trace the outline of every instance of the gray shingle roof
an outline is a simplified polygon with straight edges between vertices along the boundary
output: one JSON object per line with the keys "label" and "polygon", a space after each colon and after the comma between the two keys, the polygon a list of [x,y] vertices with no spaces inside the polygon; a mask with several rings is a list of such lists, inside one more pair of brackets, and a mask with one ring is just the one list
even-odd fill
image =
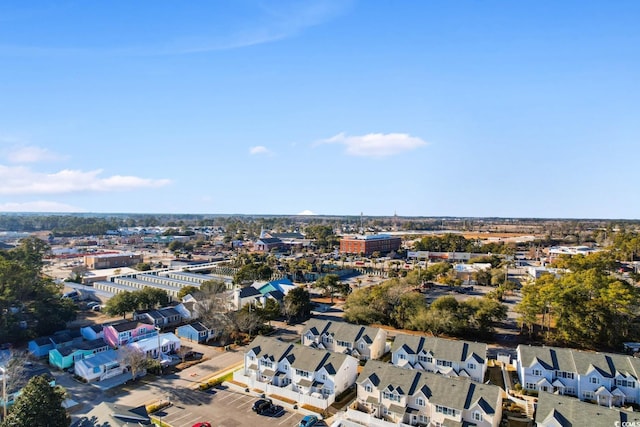
{"label": "gray shingle roof", "polygon": [[501,390],[498,386],[478,383],[466,378],[459,377],[451,378],[436,374],[423,371],[405,369],[386,363],[374,360],[368,360],[358,378],[357,383],[362,384],[369,379],[379,390],[394,390],[403,395],[412,396],[421,391],[432,404],[436,404],[459,410],[468,409],[477,404],[482,407],[486,413],[491,414],[495,413],[499,403]]}
{"label": "gray shingle roof", "polygon": [[344,362],[348,356],[343,354],[286,343],[274,338],[258,336],[252,342],[249,346],[249,351],[253,351],[258,358],[266,357],[271,360],[278,362],[286,358],[294,369],[298,369],[309,372],[315,372],[324,367],[330,374],[335,372]]}
{"label": "gray shingle roof", "polygon": [[615,422],[635,422],[640,424],[640,414],[602,406],[581,401],[573,397],[558,395],[547,393],[541,393],[538,399],[538,403],[535,418],[536,423],[541,423],[551,417],[557,421],[562,426],[609,426],[620,425]]}
{"label": "gray shingle roof", "polygon": [[351,324],[344,322],[325,321],[323,320],[313,319],[308,322],[304,330],[304,333],[310,331],[317,336],[325,334],[331,335],[334,339],[352,343],[353,346],[358,340],[363,339],[368,343],[372,343],[379,332],[379,328]]}
{"label": "gray shingle roof", "polygon": [[486,361],[487,349],[487,344],[481,343],[458,340],[440,338],[436,337],[404,334],[398,334],[395,339],[391,351],[394,353],[402,347],[410,354],[417,354],[421,352],[431,352],[436,359],[446,360],[458,362],[466,361],[472,355],[478,363],[483,363]]}
{"label": "gray shingle roof", "polygon": [[640,359],[631,356],[609,353],[592,352],[569,349],[566,348],[529,346],[520,345],[518,349],[520,356],[522,366],[528,367],[537,360],[548,370],[558,370],[570,372],[575,372],[582,376],[594,369],[596,370],[605,377],[613,378],[618,373],[638,379],[640,374]]}

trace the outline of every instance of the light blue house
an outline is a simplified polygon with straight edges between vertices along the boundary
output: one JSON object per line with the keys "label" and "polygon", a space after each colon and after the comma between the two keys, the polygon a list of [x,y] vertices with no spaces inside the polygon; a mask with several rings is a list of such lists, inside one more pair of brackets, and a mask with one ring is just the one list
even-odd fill
{"label": "light blue house", "polygon": [[91,357],[99,353],[104,352],[109,349],[108,344],[101,338],[95,340],[82,342],[80,345],[62,347],[58,349],[52,349],[49,353],[49,361],[50,365],[62,370],[72,367],[75,362]]}
{"label": "light blue house", "polygon": [[102,325],[90,325],[80,329],[81,334],[84,339],[89,340],[94,340],[100,338],[104,338],[103,327]]}
{"label": "light blue house", "polygon": [[49,336],[44,337],[39,337],[33,340],[29,341],[28,346],[28,350],[34,357],[39,358],[43,358],[48,357],[49,351],[53,349],[54,345]]}
{"label": "light blue house", "polygon": [[176,331],[176,335],[181,338],[200,343],[205,343],[216,335],[216,331],[208,328],[203,324],[199,322],[192,322],[192,323],[178,327]]}
{"label": "light blue house", "polygon": [[[129,373],[130,371],[128,366],[122,359],[122,355],[116,350],[109,349],[106,351],[91,357],[77,361],[74,366],[74,373],[88,382],[99,381]],[[131,379],[130,375],[127,379]]]}

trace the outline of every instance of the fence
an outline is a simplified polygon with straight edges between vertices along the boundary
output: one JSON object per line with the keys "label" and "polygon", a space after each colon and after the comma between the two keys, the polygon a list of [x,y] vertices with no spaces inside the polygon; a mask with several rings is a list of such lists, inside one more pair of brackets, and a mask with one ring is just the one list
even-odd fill
{"label": "fence", "polygon": [[325,410],[335,401],[335,395],[330,395],[325,398],[321,398],[301,393],[287,388],[279,387],[266,383],[260,382],[243,374],[242,370],[234,372],[233,380],[247,385],[250,389],[259,390],[267,395],[276,395],[297,402],[299,406],[308,405]]}

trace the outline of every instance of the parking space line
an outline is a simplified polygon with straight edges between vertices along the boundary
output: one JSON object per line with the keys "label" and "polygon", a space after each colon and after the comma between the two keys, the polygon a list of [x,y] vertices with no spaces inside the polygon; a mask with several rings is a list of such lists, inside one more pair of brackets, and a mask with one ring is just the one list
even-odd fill
{"label": "parking space line", "polygon": [[289,415],[289,416],[280,422],[279,425],[281,425],[288,421],[296,415],[296,413],[292,413],[290,414]]}
{"label": "parking space line", "polygon": [[192,414],[190,413],[186,413],[176,418],[171,420],[171,423],[174,423],[182,419],[192,416]]}
{"label": "parking space line", "polygon": [[241,394],[238,398],[231,400],[230,404],[231,403],[234,403],[239,400],[246,398],[246,396],[242,395]]}
{"label": "parking space line", "polygon": [[233,395],[232,393],[224,393],[224,396],[221,397],[217,400],[225,400],[234,396]]}

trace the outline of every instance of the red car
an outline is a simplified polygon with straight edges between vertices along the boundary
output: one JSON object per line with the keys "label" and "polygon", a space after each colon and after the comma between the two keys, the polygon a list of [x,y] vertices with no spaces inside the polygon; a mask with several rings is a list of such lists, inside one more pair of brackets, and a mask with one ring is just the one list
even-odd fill
{"label": "red car", "polygon": [[211,427],[211,424],[208,422],[199,422],[195,424],[191,427]]}

